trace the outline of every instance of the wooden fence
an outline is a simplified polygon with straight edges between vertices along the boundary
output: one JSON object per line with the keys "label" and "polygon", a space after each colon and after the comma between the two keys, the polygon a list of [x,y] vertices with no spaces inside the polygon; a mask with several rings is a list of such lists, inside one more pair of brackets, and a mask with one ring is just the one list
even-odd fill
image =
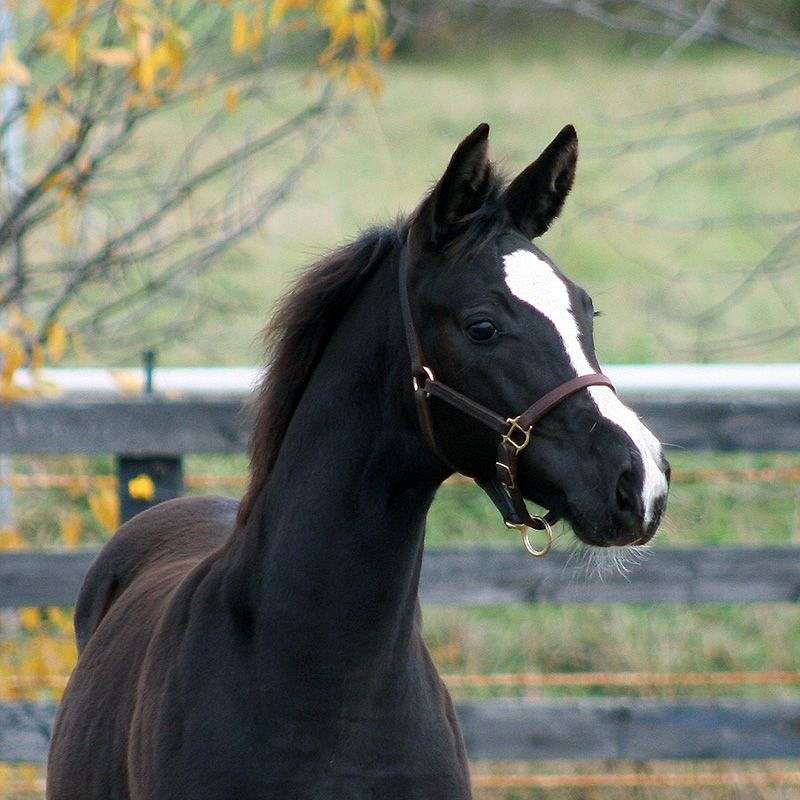
{"label": "wooden fence", "polygon": [[[598,759],[646,760],[800,758],[800,700],[694,700],[672,701],[624,698],[611,700],[549,700],[500,699],[458,702],[458,710],[471,758],[507,760]],[[540,561],[527,560],[514,549],[433,550],[425,555],[421,593],[424,603],[471,606],[516,603],[695,603],[718,602],[796,603],[800,598],[800,550],[789,548],[732,548],[728,549],[657,549],[626,576],[579,576],[565,569],[565,556],[557,552]],[[233,453],[245,450],[249,416],[240,396],[218,396],[179,399],[100,397],[24,403],[0,407],[0,452],[60,454],[116,453],[118,457],[121,499],[126,516],[147,505],[127,496],[127,478],[145,471],[155,479],[158,502],[182,491],[181,457],[189,453]],[[639,385],[625,396],[662,440],[684,449],[716,451],[800,451],[800,395],[793,372],[784,370],[790,385],[773,394],[758,385],[758,394],[736,391],[674,392],[669,385]],[[0,606],[71,606],[94,554],[90,552],[56,553],[0,554]],[[44,759],[54,710],[52,705],[32,703],[0,703],[0,761],[37,762]]]}
{"label": "wooden fence", "polygon": [[[679,603],[686,604],[723,602],[748,603],[796,603],[800,598],[800,549],[790,547],[738,548],[653,549],[641,564],[631,568],[627,574],[594,575],[567,568],[568,555],[556,550],[545,559],[531,560],[515,547],[503,549],[484,548],[428,550],[424,556],[420,595],[424,603],[457,606],[479,606],[528,603]],[[0,554],[0,607],[73,605],[85,574],[94,557],[93,551],[73,552],[29,552]]]}

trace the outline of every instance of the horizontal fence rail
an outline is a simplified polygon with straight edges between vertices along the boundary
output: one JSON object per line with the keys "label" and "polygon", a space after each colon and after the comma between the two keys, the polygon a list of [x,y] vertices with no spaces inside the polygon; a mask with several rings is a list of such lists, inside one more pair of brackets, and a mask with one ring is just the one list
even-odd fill
{"label": "horizontal fence rail", "polygon": [[[647,761],[655,760],[756,759],[800,758],[800,701],[706,700],[679,702],[631,699],[550,701],[497,699],[455,703],[470,759],[540,761],[556,759]],[[55,710],[52,704],[21,703],[0,703],[0,762],[42,762],[46,757]]]}
{"label": "horizontal fence rail", "polygon": [[[636,689],[640,696],[647,692],[704,688],[777,687],[800,687],[800,672],[752,672],[735,671],[731,672],[683,672],[661,673],[637,672],[489,673],[474,674],[441,673],[441,677],[448,689],[456,691],[492,688],[513,689],[574,689],[583,690],[596,687]],[[52,674],[46,677],[31,675],[26,677],[16,676],[0,680],[0,696],[4,699],[21,699],[22,694],[40,691],[63,692],[68,682],[69,675]]]}
{"label": "horizontal fence rail", "polygon": [[[532,560],[511,549],[429,550],[424,556],[421,583],[421,601],[434,605],[475,606],[547,602],[558,603],[796,603],[800,598],[800,548],[776,547],[772,548],[736,548],[658,549],[650,551],[647,558],[625,574],[588,574],[565,553],[553,552],[546,559]],[[83,578],[95,556],[95,551],[75,552],[29,552],[0,554],[0,607],[47,606],[73,606]]]}
{"label": "horizontal fence rail", "polygon": [[[131,455],[210,453],[226,454],[244,452],[247,446],[251,415],[247,406],[240,398],[204,398],[173,400],[143,397],[126,397],[103,400],[63,399],[37,402],[28,401],[0,407],[0,447],[5,453],[74,454],[125,453]],[[659,438],[671,446],[692,450],[725,451],[800,451],[800,398],[799,394],[756,398],[696,398],[650,399],[635,396],[625,397]]]}
{"label": "horizontal fence rail", "polygon": [[615,759],[640,761],[659,760],[746,759],[795,758],[800,756],[800,701],[684,701],[679,703],[648,700],[527,701],[501,699],[458,703],[457,708],[469,755],[473,759],[534,761],[556,759],[582,760]]}

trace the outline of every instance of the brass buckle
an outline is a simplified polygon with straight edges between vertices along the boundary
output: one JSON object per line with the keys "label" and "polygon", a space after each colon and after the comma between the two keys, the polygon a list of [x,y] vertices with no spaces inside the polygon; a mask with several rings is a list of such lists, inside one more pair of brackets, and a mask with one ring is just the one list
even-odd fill
{"label": "brass buckle", "polygon": [[530,530],[529,526],[523,523],[513,523],[505,521],[506,528],[517,530],[522,536],[523,543],[528,554],[534,557],[544,557],[549,553],[552,547],[554,539],[552,528],[545,518],[540,516],[534,516],[533,520],[539,522],[543,525],[542,531],[546,537],[546,541],[543,547],[540,549],[535,548],[530,540]]}
{"label": "brass buckle", "polygon": [[[502,435],[502,441],[514,447],[517,453],[521,452],[529,444],[531,436],[532,426],[526,429],[521,427],[518,423],[519,417],[515,418],[509,418],[506,420],[509,425],[508,431]],[[522,437],[521,441],[514,439],[515,433],[518,437]]]}
{"label": "brass buckle", "polygon": [[[414,375],[412,378],[412,385],[414,392],[418,392],[421,388],[418,375]],[[435,381],[434,375],[431,369],[425,365],[420,368],[425,372],[427,376],[431,381]],[[426,396],[429,396],[429,393],[426,393]]]}

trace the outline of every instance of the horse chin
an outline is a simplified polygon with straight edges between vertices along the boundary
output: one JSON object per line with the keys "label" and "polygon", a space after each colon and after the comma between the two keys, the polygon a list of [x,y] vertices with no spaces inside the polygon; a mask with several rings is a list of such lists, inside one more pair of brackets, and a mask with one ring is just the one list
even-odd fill
{"label": "horse chin", "polygon": [[592,548],[607,549],[624,549],[634,551],[647,546],[657,531],[657,524],[647,531],[639,530],[620,531],[614,528],[607,513],[600,509],[588,509],[578,508],[571,503],[563,491],[553,487],[546,491],[536,490],[523,492],[525,499],[542,507],[560,522],[568,524],[579,541]]}
{"label": "horse chin", "polygon": [[599,498],[582,491],[570,492],[567,487],[562,488],[556,481],[550,480],[532,471],[523,474],[520,487],[524,498],[548,511],[550,516],[569,525],[577,538],[581,543],[590,547],[603,549],[626,548],[634,551],[647,545],[657,532],[663,513],[662,508],[648,526],[632,522],[622,523],[615,517],[613,509],[607,507]]}
{"label": "horse chin", "polygon": [[603,525],[604,514],[600,513],[581,513],[571,509],[560,517],[568,522],[578,540],[584,544],[594,548],[608,549],[623,548],[633,550],[647,546],[656,533],[656,527],[646,531],[640,529],[621,531],[613,526],[610,521]]}

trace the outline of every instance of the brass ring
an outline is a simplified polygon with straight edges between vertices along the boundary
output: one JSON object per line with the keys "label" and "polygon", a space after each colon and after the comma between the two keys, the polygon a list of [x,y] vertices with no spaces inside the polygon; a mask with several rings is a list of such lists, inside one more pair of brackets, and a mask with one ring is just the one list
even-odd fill
{"label": "brass ring", "polygon": [[543,548],[539,549],[535,548],[530,540],[530,530],[537,530],[523,523],[513,523],[505,520],[506,528],[516,530],[521,534],[524,546],[529,555],[536,557],[543,557],[547,555],[552,548],[554,538],[552,528],[545,518],[540,516],[533,516],[532,520],[539,522],[543,525],[542,532],[546,534],[547,540]]}
{"label": "brass ring", "polygon": [[543,517],[537,516],[532,518],[540,522],[544,525],[543,532],[547,538],[545,545],[540,549],[535,548],[532,544],[529,537],[531,529],[526,529],[522,535],[523,543],[527,551],[531,556],[538,557],[544,557],[549,553],[552,547],[554,538],[552,529],[549,523]]}

